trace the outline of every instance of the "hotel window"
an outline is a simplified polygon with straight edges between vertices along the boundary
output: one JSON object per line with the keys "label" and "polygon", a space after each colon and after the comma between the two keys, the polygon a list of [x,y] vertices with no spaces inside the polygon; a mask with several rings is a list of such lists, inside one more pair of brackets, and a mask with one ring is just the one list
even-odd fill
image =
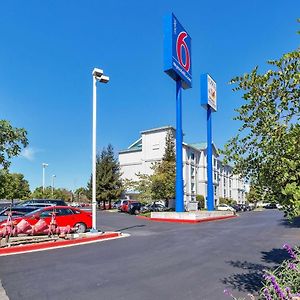
{"label": "hotel window", "polygon": [[191,167],[191,177],[194,178],[195,172],[195,168],[193,167]]}
{"label": "hotel window", "polygon": [[191,183],[191,192],[194,193],[195,193],[195,184],[193,183]]}
{"label": "hotel window", "polygon": [[194,154],[195,153],[191,153],[191,159],[193,162],[195,157]]}

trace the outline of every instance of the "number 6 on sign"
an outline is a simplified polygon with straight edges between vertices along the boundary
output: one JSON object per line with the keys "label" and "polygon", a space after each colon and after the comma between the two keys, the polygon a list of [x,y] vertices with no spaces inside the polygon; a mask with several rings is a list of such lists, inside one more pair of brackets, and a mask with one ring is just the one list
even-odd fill
{"label": "number 6 on sign", "polygon": [[185,89],[192,87],[192,79],[191,56],[191,38],[189,35],[173,14],[171,14],[164,17],[164,71],[172,78],[176,81],[181,80],[182,82],[182,87]]}
{"label": "number 6 on sign", "polygon": [[[186,32],[181,32],[178,36],[176,45],[176,49],[177,55],[179,62],[184,69],[188,72],[189,72],[190,68],[190,56],[188,47],[185,40],[188,36]],[[184,50],[185,62],[184,64],[183,54],[182,50]]]}

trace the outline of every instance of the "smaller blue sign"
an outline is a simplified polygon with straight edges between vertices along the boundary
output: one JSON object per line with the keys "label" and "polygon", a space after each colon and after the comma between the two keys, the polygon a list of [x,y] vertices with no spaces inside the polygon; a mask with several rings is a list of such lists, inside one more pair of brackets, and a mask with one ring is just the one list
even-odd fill
{"label": "smaller blue sign", "polygon": [[201,94],[201,105],[206,109],[210,106],[215,113],[217,110],[217,88],[216,83],[213,79],[209,74],[202,74],[200,78]]}
{"label": "smaller blue sign", "polygon": [[164,70],[169,76],[175,80],[182,80],[182,87],[185,89],[192,87],[192,76],[191,53],[191,38],[186,31],[173,14],[165,15],[164,22]]}

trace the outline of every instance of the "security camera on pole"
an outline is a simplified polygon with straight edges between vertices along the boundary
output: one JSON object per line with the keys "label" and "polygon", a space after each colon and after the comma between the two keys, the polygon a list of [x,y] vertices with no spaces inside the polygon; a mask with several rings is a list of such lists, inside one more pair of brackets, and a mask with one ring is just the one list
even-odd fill
{"label": "security camera on pole", "polygon": [[103,83],[108,83],[109,81],[109,77],[103,74],[103,70],[96,68],[95,67],[92,73],[93,79],[93,116],[92,137],[92,227],[91,232],[97,232],[96,225],[96,208],[97,204],[96,199],[96,127],[97,105],[97,81]]}
{"label": "security camera on pole", "polygon": [[182,101],[181,97],[182,89],[186,89],[191,88],[192,84],[191,52],[191,38],[186,31],[173,14],[165,15],[164,22],[164,70],[170,77],[176,81],[176,208],[176,212],[184,212],[183,174],[182,143],[183,142],[182,123]]}
{"label": "security camera on pole", "polygon": [[202,74],[200,79],[201,89],[201,104],[207,111],[207,211],[214,211],[214,199],[213,176],[213,168],[212,159],[213,155],[212,150],[212,112],[217,112],[217,90],[216,83],[213,79],[209,74]]}

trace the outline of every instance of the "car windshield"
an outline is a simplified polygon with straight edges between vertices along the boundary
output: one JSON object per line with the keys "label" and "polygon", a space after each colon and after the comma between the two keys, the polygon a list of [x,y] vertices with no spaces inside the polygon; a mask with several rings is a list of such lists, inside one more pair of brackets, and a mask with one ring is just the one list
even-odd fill
{"label": "car windshield", "polygon": [[44,208],[39,208],[31,212],[26,214],[25,216],[31,216],[42,211],[43,209]]}
{"label": "car windshield", "polygon": [[33,206],[27,207],[18,206],[14,207],[11,207],[7,208],[0,212],[0,216],[1,215],[7,216],[10,212],[13,216],[16,215],[24,215],[38,209],[38,207],[31,207]]}

